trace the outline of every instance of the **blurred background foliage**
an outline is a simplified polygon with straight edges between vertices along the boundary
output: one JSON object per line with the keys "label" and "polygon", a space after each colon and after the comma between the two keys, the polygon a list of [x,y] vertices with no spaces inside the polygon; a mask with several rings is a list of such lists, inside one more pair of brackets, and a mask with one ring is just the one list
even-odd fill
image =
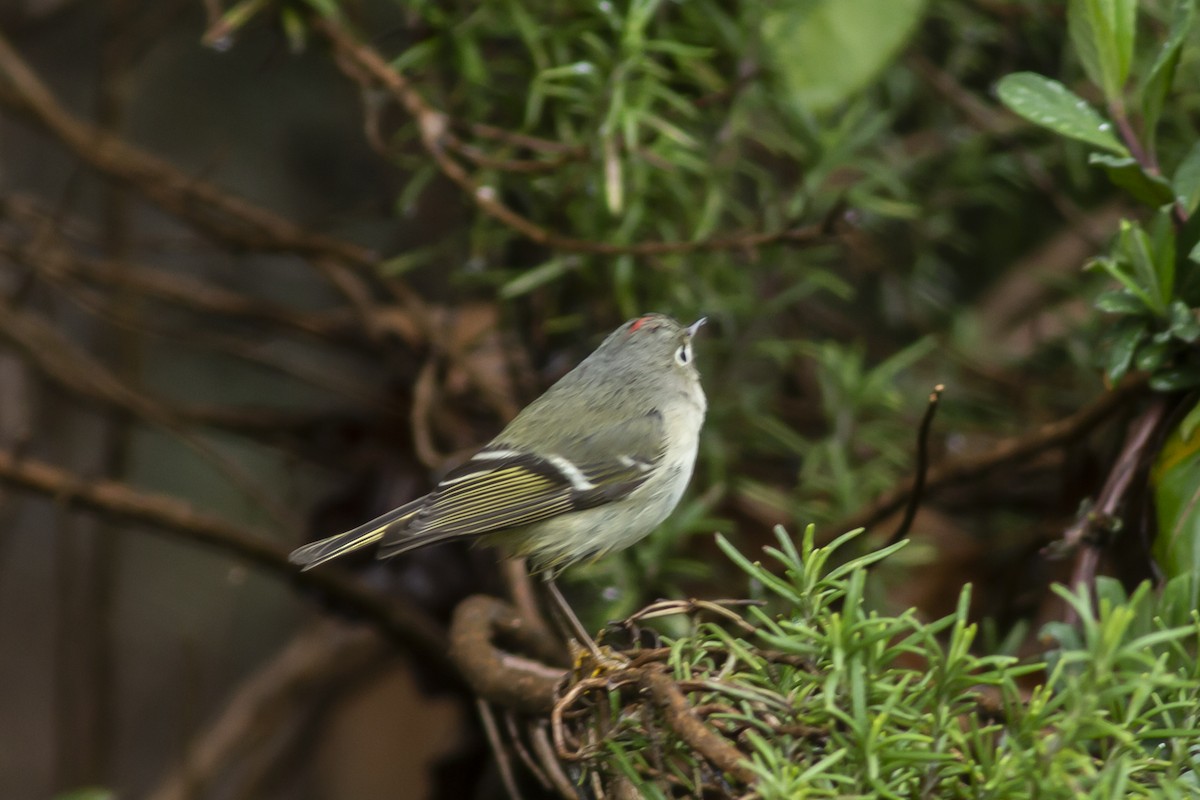
{"label": "blurred background foliage", "polygon": [[[1199,53],[1189,3],[875,0],[488,2],[24,0],[0,9],[0,443],[5,453],[62,467],[66,483],[42,486],[8,469],[0,547],[0,634],[29,646],[0,664],[0,699],[13,723],[0,750],[0,795],[39,796],[92,784],[155,797],[391,797],[399,779],[417,796],[490,796],[496,785],[469,708],[433,692],[430,678],[364,646],[349,675],[312,668],[310,703],[270,719],[268,743],[235,755],[212,741],[255,679],[305,649],[314,600],[235,555],[145,533],[116,514],[70,511],[60,500],[95,479],[171,496],[269,539],[282,550],[373,516],[425,489],[627,317],[648,310],[711,320],[697,348],[711,407],[695,482],[674,518],[636,550],[570,574],[572,594],[598,625],[659,597],[739,595],[744,580],[711,543],[716,530],[752,553],[779,523],[829,538],[863,522],[876,545],[896,527],[887,504],[914,469],[917,425],[934,384],[946,385],[931,443],[935,462],[968,463],[1087,408],[1116,382],[1142,379],[1177,394],[1195,385]],[[1132,399],[1066,437],[939,487],[914,521],[911,546],[881,567],[868,590],[879,607],[951,614],[967,581],[986,646],[1036,651],[1038,624],[1069,613],[1047,586],[1073,569],[1047,552],[1104,484],[1142,400]],[[1195,423],[1183,424],[1154,472],[1153,487],[1174,533],[1153,545],[1153,502],[1143,473],[1119,507],[1123,529],[1092,568],[1127,581],[1195,570]],[[491,553],[448,547],[388,565],[357,565],[362,579],[442,619],[467,592],[503,588]],[[420,730],[380,730],[380,717],[429,720]]]}

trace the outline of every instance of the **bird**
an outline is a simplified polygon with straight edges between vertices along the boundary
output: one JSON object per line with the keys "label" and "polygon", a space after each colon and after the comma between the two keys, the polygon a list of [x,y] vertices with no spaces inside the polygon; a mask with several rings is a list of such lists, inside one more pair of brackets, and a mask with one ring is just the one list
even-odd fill
{"label": "bird", "polygon": [[705,318],[685,326],[668,316],[651,312],[629,320],[606,337],[597,349],[516,415],[500,433],[464,463],[447,473],[430,492],[357,527],[296,549],[288,559],[306,570],[372,545],[381,560],[450,540],[480,541],[497,546],[511,557],[527,557],[534,572],[540,573],[577,639],[597,651],[553,581],[562,570],[578,562],[592,561],[639,542],[666,519],[680,501],[694,469],[707,402],[694,361],[692,341]]}

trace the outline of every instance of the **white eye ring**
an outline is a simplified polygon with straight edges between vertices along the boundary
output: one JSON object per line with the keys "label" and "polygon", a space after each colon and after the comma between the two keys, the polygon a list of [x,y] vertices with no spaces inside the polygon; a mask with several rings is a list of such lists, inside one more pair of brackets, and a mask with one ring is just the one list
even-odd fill
{"label": "white eye ring", "polygon": [[680,346],[675,353],[675,361],[682,366],[686,366],[692,359],[693,354],[691,344],[687,343]]}

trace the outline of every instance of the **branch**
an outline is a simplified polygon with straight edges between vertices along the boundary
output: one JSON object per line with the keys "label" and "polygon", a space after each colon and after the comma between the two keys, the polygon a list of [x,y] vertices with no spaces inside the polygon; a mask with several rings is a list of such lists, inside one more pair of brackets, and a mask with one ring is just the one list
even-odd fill
{"label": "branch", "polygon": [[[974,480],[1006,464],[1024,461],[1044,451],[1067,444],[1084,436],[1144,390],[1146,383],[1145,378],[1129,382],[1104,394],[1095,401],[1071,416],[1044,425],[1029,434],[1002,441],[986,453],[949,459],[929,470],[925,485],[927,497],[945,487]],[[827,527],[831,530],[842,531],[870,526],[902,507],[914,488],[915,480],[910,478],[884,494],[856,514]]]}
{"label": "branch", "polygon": [[[178,170],[173,165],[71,115],[9,43],[0,34],[0,104],[27,116],[66,146],[79,159],[107,177],[129,186],[180,220],[228,246],[254,252],[291,253],[309,258],[313,266],[346,298],[361,318],[361,327],[371,335],[377,334],[371,313],[372,294],[362,279],[379,280],[379,257],[369,249],[353,243],[310,232],[279,215]],[[399,281],[392,279],[383,283],[407,312],[417,317],[418,326],[427,331],[418,297]]]}
{"label": "branch", "polygon": [[[1128,427],[1124,443],[1092,507],[1086,510],[1051,548],[1056,553],[1077,551],[1070,582],[1072,589],[1086,587],[1090,590],[1094,585],[1102,547],[1109,543],[1111,533],[1117,530],[1121,509],[1134,485],[1134,480],[1143,470],[1161,443],[1161,432],[1170,417],[1171,404],[1168,397],[1160,394],[1155,396],[1153,400]],[[1078,621],[1074,607],[1064,603],[1065,621],[1072,624]]]}
{"label": "branch", "polygon": [[554,706],[557,688],[567,671],[498,649],[493,642],[498,637],[509,639],[521,650],[534,654],[551,663],[562,660],[563,650],[559,643],[547,639],[540,628],[527,624],[512,606],[497,598],[476,594],[461,602],[455,610],[450,632],[450,657],[480,699],[530,714],[547,715]]}
{"label": "branch", "polygon": [[171,164],[131,146],[116,137],[71,115],[9,43],[0,35],[0,104],[27,115],[70,149],[81,160],[106,175],[130,185],[179,218],[213,236],[255,251],[296,253],[317,258],[330,258],[360,267],[373,267],[377,257],[366,248],[322,235],[309,233],[289,220],[224,191],[211,184],[182,173]]}
{"label": "branch", "polygon": [[0,340],[8,340],[26,356],[26,361],[39,370],[43,376],[70,393],[93,400],[148,423],[176,437],[230,480],[231,484],[273,517],[283,527],[294,527],[298,524],[292,512],[272,497],[244,467],[203,439],[188,431],[173,411],[164,403],[130,385],[63,336],[61,332],[37,315],[15,309],[0,299]]}
{"label": "branch", "polygon": [[441,668],[454,671],[447,657],[447,640],[442,627],[418,610],[365,587],[348,573],[333,567],[301,572],[287,560],[290,548],[253,529],[237,525],[193,509],[188,503],[166,495],[140,491],[126,484],[109,480],[92,480],[44,462],[22,459],[9,450],[0,449],[0,482],[50,497],[63,506],[96,512],[111,520],[147,525],[171,537],[195,542],[234,556],[300,586],[316,590],[334,598],[349,611],[376,627],[395,643],[415,651]]}
{"label": "branch", "polygon": [[720,769],[747,784],[754,784],[757,776],[746,764],[747,758],[726,739],[712,730],[696,716],[683,693],[672,676],[654,667],[644,667],[641,671],[639,684],[661,711],[669,726],[693,749]]}
{"label": "branch", "polygon": [[520,214],[502,201],[493,187],[480,184],[448,151],[451,122],[447,114],[433,107],[406,78],[394,70],[376,50],[358,40],[336,21],[324,17],[314,20],[313,27],[329,39],[337,52],[342,70],[352,80],[362,85],[375,84],[384,87],[416,121],[422,145],[437,165],[442,174],[460,187],[482,212],[536,243],[564,251],[605,255],[658,255],[730,250],[748,250],[774,243],[807,244],[821,240],[826,236],[825,223],[762,232],[732,235],[692,241],[641,242],[625,245],[562,236]]}
{"label": "branch", "polygon": [[[60,280],[71,279],[109,289],[124,289],[155,300],[181,307],[198,314],[209,314],[262,323],[325,341],[349,341],[354,330],[349,313],[342,311],[320,312],[304,312],[246,295],[182,273],[169,273],[152,267],[80,256],[63,247],[57,247],[50,251],[46,248],[15,244],[10,241],[0,241],[0,253],[16,262]],[[0,199],[0,208],[7,212],[14,208],[9,201]]]}

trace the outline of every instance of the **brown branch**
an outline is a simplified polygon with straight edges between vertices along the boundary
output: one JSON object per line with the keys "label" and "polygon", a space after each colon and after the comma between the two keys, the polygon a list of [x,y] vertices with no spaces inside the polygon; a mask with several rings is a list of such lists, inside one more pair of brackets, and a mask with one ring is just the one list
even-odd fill
{"label": "brown branch", "polygon": [[10,451],[0,448],[0,482],[50,497],[63,506],[96,512],[109,519],[149,526],[171,537],[206,545],[241,559],[300,586],[314,589],[335,598],[340,604],[387,635],[394,642],[415,651],[442,669],[454,670],[446,655],[448,641],[441,627],[418,610],[368,588],[340,569],[332,568],[300,572],[287,560],[291,548],[248,526],[240,526],[195,510],[187,503],[170,496],[138,490],[126,484],[109,480],[92,480],[43,462],[20,458]]}
{"label": "brown branch", "polygon": [[[530,714],[547,714],[554,708],[556,689],[567,673],[560,667],[551,667],[542,662],[562,662],[563,650],[558,643],[545,637],[541,629],[527,624],[512,606],[497,598],[476,594],[461,602],[455,610],[450,630],[450,657],[475,693],[488,702]],[[501,650],[493,644],[498,636],[509,640],[519,649],[537,656],[538,661]]]}
{"label": "brown branch", "polygon": [[723,771],[748,784],[752,784],[756,779],[756,775],[746,764],[746,757],[724,738],[712,730],[696,716],[672,677],[659,669],[649,667],[641,670],[640,685],[662,712],[669,726],[693,749]]}
{"label": "brown branch", "polygon": [[235,487],[268,513],[283,527],[296,527],[298,523],[291,512],[270,495],[243,466],[187,430],[167,405],[131,386],[66,338],[56,329],[37,315],[15,309],[0,300],[0,339],[6,339],[22,351],[28,362],[54,383],[73,394],[97,401],[108,407],[140,419],[176,437],[227,477]]}
{"label": "brown branch", "polygon": [[[1044,425],[1029,434],[1002,441],[985,453],[948,459],[929,470],[925,486],[927,497],[946,487],[974,480],[1004,465],[1023,461],[1047,450],[1065,445],[1082,437],[1143,392],[1146,383],[1145,378],[1131,381],[1106,393],[1073,415]],[[845,519],[825,527],[839,532],[869,526],[901,508],[914,489],[914,479],[910,478],[886,492],[860,511]]]}
{"label": "brown branch", "polygon": [[[182,330],[155,322],[133,321],[115,313],[102,289],[94,289],[67,277],[47,275],[49,282],[59,288],[63,295],[87,313],[125,334],[134,334],[148,339],[157,338],[174,343],[185,349],[217,352],[345,398],[360,406],[370,407],[386,412],[391,409],[378,387],[368,385],[346,374],[312,366],[294,358],[282,356],[260,338],[226,335],[210,332],[209,326],[187,326]],[[172,406],[169,410],[174,424],[187,412]]]}
{"label": "brown branch", "polygon": [[360,267],[373,267],[377,258],[367,248],[307,231],[290,221],[199,179],[183,174],[170,163],[131,146],[116,137],[71,115],[9,43],[0,35],[0,104],[27,115],[68,147],[82,161],[106,175],[126,183],[178,217],[209,234],[251,250],[270,252],[289,252],[307,256],[331,258]]}
{"label": "brown branch", "polygon": [[0,240],[0,253],[19,263],[59,279],[73,279],[106,289],[127,290],[151,299],[172,304],[196,313],[223,316],[235,319],[264,323],[322,340],[349,340],[353,330],[350,316],[343,311],[306,313],[248,296],[181,273],[166,273],[161,270],[129,263],[79,257],[60,247],[51,254],[40,248]]}
{"label": "brown branch", "polygon": [[[1109,534],[1116,530],[1120,511],[1134,485],[1134,478],[1142,472],[1152,455],[1161,431],[1169,416],[1171,405],[1168,396],[1156,395],[1150,405],[1129,425],[1124,443],[1093,505],[1065,531],[1061,539],[1052,547],[1056,553],[1077,551],[1070,584],[1076,590],[1093,587],[1102,549],[1109,541]],[[1074,607],[1065,603],[1065,621],[1072,624],[1078,621]]]}
{"label": "brown branch", "polygon": [[104,130],[91,125],[70,114],[10,44],[0,34],[0,105],[22,113],[64,144],[79,159],[107,177],[127,185],[185,223],[231,247],[254,252],[291,253],[305,257],[344,296],[359,315],[362,329],[372,336],[378,335],[375,316],[370,313],[375,300],[364,281],[381,281],[423,330],[428,329],[418,297],[396,279],[381,280],[378,255],[367,248],[336,238],[310,232],[279,215],[181,171],[168,162],[135,147]]}
{"label": "brown branch", "polygon": [[478,167],[506,172],[533,174],[552,172],[571,162],[580,160],[586,153],[586,148],[576,148],[571,152],[546,160],[500,158],[485,152],[476,146],[463,141],[448,130],[444,136],[445,145]]}
{"label": "brown branch", "polygon": [[406,78],[394,70],[376,50],[356,38],[337,22],[328,18],[314,19],[314,29],[324,34],[334,46],[342,69],[352,80],[363,85],[376,84],[385,88],[416,121],[422,146],[434,160],[442,174],[460,187],[482,212],[534,242],[558,250],[605,255],[658,255],[730,250],[748,250],[774,243],[808,244],[825,238],[825,224],[783,228],[775,231],[739,234],[692,241],[641,242],[625,245],[562,236],[520,214],[502,201],[493,187],[480,184],[448,151],[448,135],[451,124],[448,115],[432,106]]}
{"label": "brown branch", "polygon": [[551,153],[567,156],[581,156],[585,148],[579,145],[572,145],[555,140],[538,137],[482,123],[470,123],[466,127],[474,136],[499,142],[512,146],[530,150],[534,152]]}

